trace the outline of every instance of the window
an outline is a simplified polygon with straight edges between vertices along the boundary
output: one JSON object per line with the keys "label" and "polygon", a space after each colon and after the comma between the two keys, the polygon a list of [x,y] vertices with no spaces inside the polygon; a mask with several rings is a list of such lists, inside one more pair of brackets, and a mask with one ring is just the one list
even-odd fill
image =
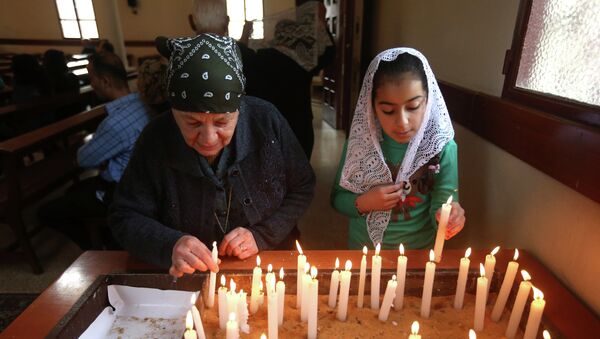
{"label": "window", "polygon": [[63,35],[63,38],[86,39],[92,39],[99,38],[95,17],[92,0],[55,0],[56,5],[58,10],[58,14]]}
{"label": "window", "polygon": [[227,0],[227,12],[230,19],[229,25],[228,27],[230,36],[236,39],[241,37],[242,32],[245,21],[254,21],[253,28],[253,32],[250,38],[253,39],[262,39],[264,35],[263,26],[263,4],[262,0]]}
{"label": "window", "polygon": [[600,51],[600,46],[597,42],[600,37],[600,1],[582,1],[522,0],[511,50],[507,54],[507,75],[504,86],[503,96],[568,119],[600,127]]}

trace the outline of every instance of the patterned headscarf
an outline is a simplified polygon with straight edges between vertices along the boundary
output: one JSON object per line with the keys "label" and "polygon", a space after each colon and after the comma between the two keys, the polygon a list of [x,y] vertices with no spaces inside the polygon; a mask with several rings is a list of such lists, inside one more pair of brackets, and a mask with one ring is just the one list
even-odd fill
{"label": "patterned headscarf", "polygon": [[167,85],[169,100],[173,108],[183,111],[191,112],[226,113],[238,111],[240,103],[240,99],[244,91],[245,79],[242,70],[241,54],[238,47],[232,38],[220,36],[215,34],[202,34],[195,37],[168,39],[160,36],[156,40],[157,50],[170,61],[167,72]]}

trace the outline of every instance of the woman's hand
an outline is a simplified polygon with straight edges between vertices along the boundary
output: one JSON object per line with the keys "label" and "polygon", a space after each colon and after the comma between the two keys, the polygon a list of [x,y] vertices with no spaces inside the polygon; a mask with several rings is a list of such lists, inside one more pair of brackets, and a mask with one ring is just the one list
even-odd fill
{"label": "woman's hand", "polygon": [[218,263],[215,263],[212,259],[212,252],[197,238],[190,235],[184,235],[174,245],[172,253],[172,264],[168,272],[175,277],[180,277],[184,274],[192,274],[195,270],[204,271],[209,270],[213,272],[218,272],[219,270]]}
{"label": "woman's hand", "polygon": [[[459,233],[463,228],[466,220],[465,215],[465,211],[462,207],[458,202],[452,202],[452,208],[448,220],[445,238],[447,241]],[[436,219],[439,223],[441,212],[441,207],[436,213]]]}
{"label": "woman's hand", "polygon": [[244,24],[241,36],[239,40],[242,44],[248,45],[249,40],[253,31],[253,21],[250,21],[246,20]]}
{"label": "woman's hand", "polygon": [[235,256],[242,260],[247,258],[259,252],[256,242],[252,233],[247,228],[239,227],[234,229],[225,236],[219,247],[219,255]]}
{"label": "woman's hand", "polygon": [[390,210],[395,207],[401,198],[402,188],[402,184],[392,184],[388,185],[384,185],[373,187],[368,191],[358,196],[356,200],[356,205],[360,213],[365,213],[373,211],[383,211]]}

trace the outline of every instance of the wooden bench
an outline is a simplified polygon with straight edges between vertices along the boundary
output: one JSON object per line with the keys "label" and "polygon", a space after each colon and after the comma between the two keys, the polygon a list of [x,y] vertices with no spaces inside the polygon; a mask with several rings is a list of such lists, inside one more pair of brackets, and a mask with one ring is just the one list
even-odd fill
{"label": "wooden bench", "polygon": [[[34,272],[40,274],[43,270],[30,242],[30,236],[23,221],[22,212],[24,208],[41,199],[53,190],[69,181],[77,180],[81,170],[76,161],[76,153],[86,134],[93,131],[106,115],[104,106],[99,106],[91,110],[86,111],[57,122],[0,143],[0,158],[2,162],[4,172],[0,180],[0,220],[7,223],[16,235],[18,242]],[[24,159],[41,158],[30,163]]]}

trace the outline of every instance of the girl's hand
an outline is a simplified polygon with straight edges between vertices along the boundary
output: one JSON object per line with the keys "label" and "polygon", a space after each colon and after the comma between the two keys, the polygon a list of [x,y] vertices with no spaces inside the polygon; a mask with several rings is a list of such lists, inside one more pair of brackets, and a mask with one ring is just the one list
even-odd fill
{"label": "girl's hand", "polygon": [[401,198],[402,188],[402,184],[391,184],[387,185],[383,185],[374,187],[368,191],[358,196],[356,200],[356,206],[360,213],[367,213],[373,211],[385,211],[390,210],[395,207]]}
{"label": "girl's hand", "polygon": [[[452,202],[452,208],[448,220],[445,239],[448,240],[458,234],[463,228],[466,220],[465,215],[465,211],[458,202]],[[441,207],[436,213],[436,219],[439,223],[441,212]]]}
{"label": "girl's hand", "polygon": [[209,270],[213,272],[218,272],[219,270],[218,263],[215,263],[212,259],[212,252],[197,238],[190,235],[183,235],[175,244],[172,251],[172,264],[169,270],[170,274],[175,277],[180,277],[184,274],[192,274],[195,270],[204,271]]}

